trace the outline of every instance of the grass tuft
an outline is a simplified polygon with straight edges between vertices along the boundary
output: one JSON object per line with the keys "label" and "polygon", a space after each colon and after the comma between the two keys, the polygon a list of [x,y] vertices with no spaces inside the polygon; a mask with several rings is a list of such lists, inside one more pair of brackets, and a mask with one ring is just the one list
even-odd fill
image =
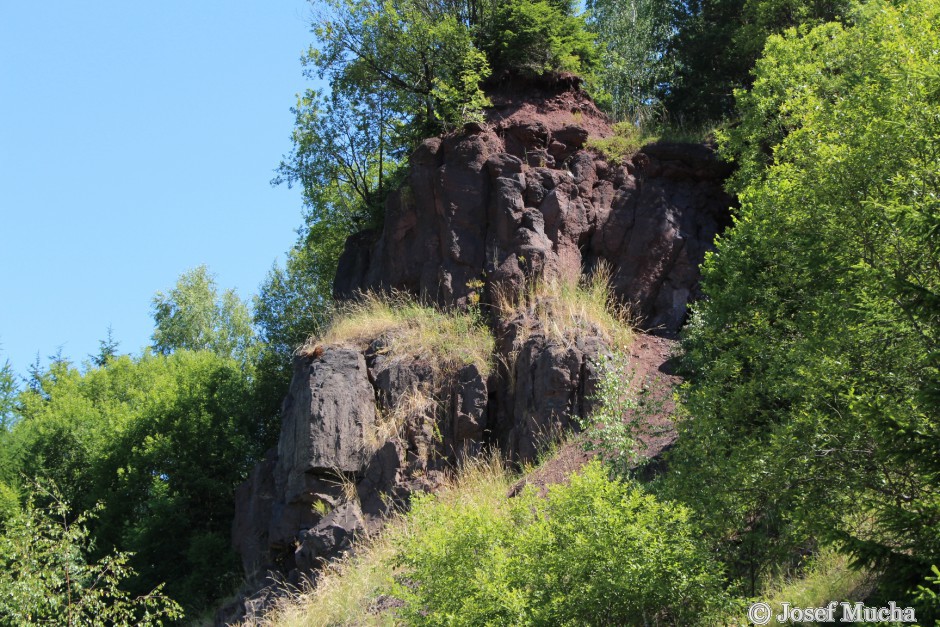
{"label": "grass tuft", "polygon": [[655,123],[650,121],[639,126],[631,121],[619,122],[613,126],[614,134],[605,138],[590,138],[586,144],[587,148],[594,150],[609,163],[616,166],[622,165],[634,157],[646,145],[661,142],[690,143],[713,143],[722,124],[710,123],[689,124],[681,120],[673,121],[667,119]]}
{"label": "grass tuft", "polygon": [[637,154],[644,145],[658,141],[658,136],[650,134],[630,121],[618,122],[613,126],[614,134],[605,138],[592,138],[587,141],[586,147],[594,150],[599,154],[609,163],[615,166],[621,165]]}
{"label": "grass tuft", "polygon": [[497,295],[496,306],[504,317],[521,314],[539,324],[548,337],[562,345],[569,346],[575,343],[578,338],[590,334],[600,335],[614,350],[624,350],[632,344],[634,333],[629,309],[613,296],[609,287],[611,273],[608,266],[602,265],[588,278],[579,282],[557,280],[539,281],[529,287],[528,292],[521,297],[513,298],[505,294]]}
{"label": "grass tuft", "polygon": [[387,342],[385,350],[392,358],[417,357],[428,359],[437,369],[448,372],[473,363],[485,377],[491,371],[494,340],[488,329],[474,312],[442,311],[420,303],[410,296],[400,293],[388,295],[368,293],[358,300],[341,307],[322,335],[310,339],[301,352],[313,352],[316,346],[323,344],[341,345],[364,349],[374,340],[384,336]]}
{"label": "grass tuft", "polygon": [[799,575],[777,575],[769,579],[760,598],[773,608],[771,625],[781,624],[774,618],[782,612],[782,602],[788,602],[794,607],[825,607],[829,602],[862,601],[865,594],[869,589],[874,576],[869,571],[853,569],[850,565],[850,558],[830,548],[821,550]]}

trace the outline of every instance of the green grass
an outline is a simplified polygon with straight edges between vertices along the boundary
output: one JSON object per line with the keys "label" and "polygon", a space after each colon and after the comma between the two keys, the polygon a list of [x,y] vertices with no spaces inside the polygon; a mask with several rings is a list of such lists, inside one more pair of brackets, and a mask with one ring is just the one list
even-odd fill
{"label": "green grass", "polygon": [[626,121],[613,124],[614,135],[606,138],[590,138],[586,145],[589,149],[593,149],[612,165],[621,165],[636,155],[645,145],[660,142],[691,143],[699,144],[714,141],[721,125],[710,122],[694,125],[681,122],[671,122],[655,124],[651,123],[638,126],[632,122]]}
{"label": "green grass", "polygon": [[[862,570],[857,570],[850,567],[850,558],[831,549],[822,549],[798,574],[780,574],[770,577],[759,599],[772,605],[774,617],[782,612],[782,602],[788,602],[794,607],[824,607],[830,602],[852,601],[863,601],[859,596],[866,592],[873,577],[872,573]],[[774,618],[770,624],[780,624]]]}
{"label": "green grass", "polygon": [[592,138],[587,141],[586,147],[595,150],[609,163],[613,165],[621,165],[626,161],[632,158],[644,145],[658,141],[659,137],[630,122],[617,122],[613,127],[614,135],[604,138]]}

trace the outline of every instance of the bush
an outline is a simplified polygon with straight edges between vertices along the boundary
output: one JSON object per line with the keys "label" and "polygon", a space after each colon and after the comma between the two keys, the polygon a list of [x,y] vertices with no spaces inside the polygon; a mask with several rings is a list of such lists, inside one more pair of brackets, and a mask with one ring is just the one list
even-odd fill
{"label": "bush", "polygon": [[635,383],[635,376],[631,376],[629,355],[619,351],[610,356],[601,356],[597,363],[599,374],[595,392],[592,399],[596,404],[590,415],[579,421],[584,433],[584,448],[589,451],[597,451],[610,468],[617,476],[626,477],[642,460],[646,445],[641,438],[644,429],[643,418],[648,415],[649,409],[642,410],[639,396],[644,391],[631,389]]}
{"label": "bush", "polygon": [[589,78],[599,63],[599,51],[582,18],[570,14],[570,9],[547,1],[515,0],[517,1],[496,3],[484,27],[484,35],[481,46],[487,54],[490,65],[494,70],[514,70],[526,74],[540,75],[552,71],[564,71],[577,73]]}
{"label": "bush", "polygon": [[121,584],[136,574],[128,564],[129,554],[114,552],[93,563],[86,560],[90,542],[87,526],[91,516],[84,514],[73,519],[68,506],[56,489],[37,485],[43,496],[52,502],[47,508],[36,507],[31,496],[22,510],[5,521],[0,539],[0,625],[28,625],[51,624],[81,625],[124,624],[159,625],[182,617],[182,610],[175,602],[163,595],[160,586],[146,594],[135,597],[121,589]]}
{"label": "bush", "polygon": [[447,624],[623,624],[630,625],[711,623],[729,604],[720,586],[720,572],[690,523],[686,508],[658,500],[633,484],[609,479],[605,469],[597,462],[590,464],[567,485],[553,486],[545,499],[530,490],[514,500],[491,500],[486,508],[475,498],[442,504],[433,495],[416,498],[410,517],[409,533],[399,540],[398,560],[404,568],[396,594],[405,600],[401,616],[410,624],[428,625]]}

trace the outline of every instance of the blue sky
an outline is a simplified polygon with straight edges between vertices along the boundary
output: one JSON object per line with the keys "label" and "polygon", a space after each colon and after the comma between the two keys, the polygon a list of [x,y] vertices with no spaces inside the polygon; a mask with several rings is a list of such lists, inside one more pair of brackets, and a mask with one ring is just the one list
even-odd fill
{"label": "blue sky", "polygon": [[244,299],[252,295],[273,263],[292,245],[302,215],[299,191],[268,185],[280,157],[289,150],[294,95],[308,86],[301,73],[300,56],[313,39],[309,31],[310,6],[303,0],[166,0],[159,2],[37,0],[3,3],[0,13],[0,364],[6,358],[23,374],[38,352],[44,358],[61,347],[64,355],[78,362],[95,352],[110,324],[123,351],[136,352],[148,342],[153,328],[149,304],[155,291],[171,288],[182,271],[206,263],[222,288],[235,288]]}

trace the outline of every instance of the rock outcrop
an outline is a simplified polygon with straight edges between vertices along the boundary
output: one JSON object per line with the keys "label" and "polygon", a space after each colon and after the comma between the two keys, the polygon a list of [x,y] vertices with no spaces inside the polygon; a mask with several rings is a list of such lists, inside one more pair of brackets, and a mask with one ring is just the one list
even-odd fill
{"label": "rock outcrop", "polygon": [[[543,442],[573,427],[590,412],[598,357],[613,349],[602,329],[587,327],[561,341],[523,294],[536,281],[575,281],[601,264],[609,267],[612,288],[648,329],[678,330],[698,292],[698,267],[717,234],[730,220],[731,199],[720,188],[728,170],[705,145],[650,144],[622,163],[610,163],[586,146],[589,138],[610,135],[608,122],[576,85],[561,92],[542,85],[520,101],[497,92],[487,124],[469,124],[462,132],[424,141],[412,155],[406,183],[388,196],[384,228],[348,238],[334,283],[335,297],[345,299],[367,290],[400,290],[445,307],[466,308],[482,301],[497,343],[490,373],[473,364],[444,370],[426,359],[388,353],[389,337],[377,337],[368,347],[320,346],[295,358],[293,380],[283,405],[280,441],[236,492],[237,512],[232,536],[251,586],[262,587],[271,572],[295,582],[348,549],[356,535],[376,530],[392,509],[405,506],[414,491],[433,490],[460,455],[494,444],[511,460],[532,460]],[[266,603],[262,594],[241,605],[243,613]],[[499,298],[517,305],[506,310],[490,306]]]}
{"label": "rock outcrop", "polygon": [[612,286],[620,298],[631,304],[639,322],[646,328],[676,331],[685,318],[688,303],[698,295],[698,268],[718,232],[730,221],[731,198],[721,189],[728,170],[705,145],[665,143],[649,144],[621,165],[609,163],[586,146],[588,138],[611,134],[610,126],[581,92],[568,92],[521,105],[506,103],[492,111],[489,124],[469,124],[462,133],[425,140],[412,155],[407,182],[387,199],[385,225],[381,232],[364,232],[348,239],[334,283],[334,296],[349,299],[358,291],[395,289],[410,292],[443,306],[465,306],[479,281],[485,283],[484,297],[498,290],[516,291],[533,279],[576,279],[602,261],[613,269]]}

